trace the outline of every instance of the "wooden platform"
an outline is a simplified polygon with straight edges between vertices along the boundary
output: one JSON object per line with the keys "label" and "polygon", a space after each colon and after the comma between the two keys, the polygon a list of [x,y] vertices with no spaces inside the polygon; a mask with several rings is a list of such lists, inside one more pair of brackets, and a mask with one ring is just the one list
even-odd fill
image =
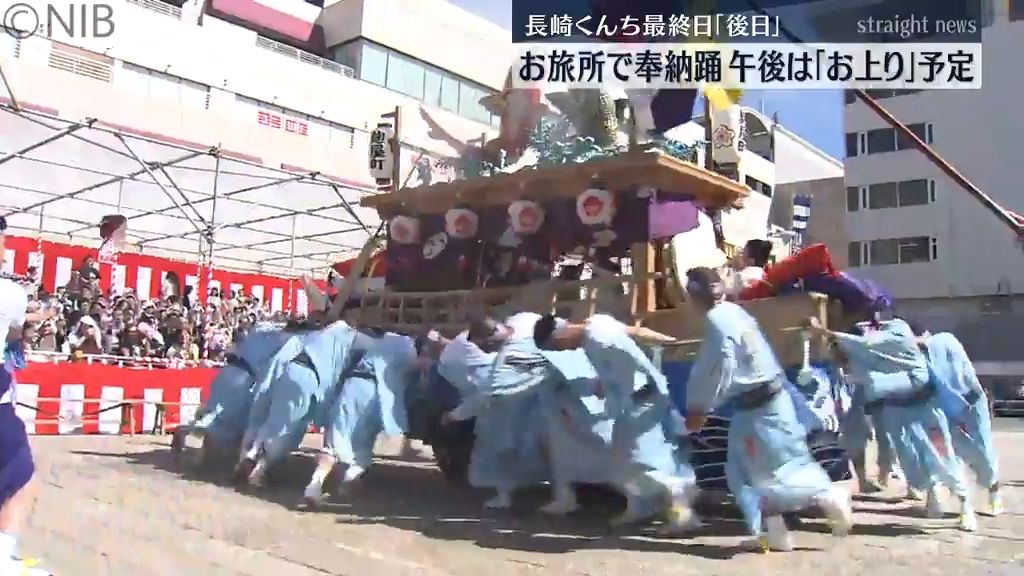
{"label": "wooden platform", "polygon": [[[610,277],[571,282],[553,281],[515,287],[437,292],[385,292],[364,297],[359,307],[346,311],[346,319],[353,323],[379,326],[402,333],[415,334],[427,329],[434,329],[451,338],[466,328],[470,315],[482,310],[499,318],[524,310],[542,314],[560,312],[579,322],[596,313],[607,313],[628,323],[638,318],[640,324],[678,339],[679,343],[666,349],[665,360],[692,360],[703,338],[704,318],[700,312],[686,304],[676,308],[643,313],[636,310],[637,284],[629,277]],[[740,302],[758,321],[783,365],[790,366],[802,362],[803,347],[800,332],[807,318],[813,315],[828,326],[830,314],[827,298],[819,294],[795,294],[787,296]],[[823,358],[827,352],[819,341],[812,348],[812,357]]]}
{"label": "wooden platform", "polygon": [[507,205],[517,200],[526,199],[541,201],[555,197],[575,197],[588,188],[598,186],[611,190],[623,190],[649,186],[664,192],[693,195],[704,206],[716,208],[734,205],[750,193],[747,186],[688,162],[681,161],[660,151],[627,152],[619,156],[594,160],[588,162],[533,169],[525,169],[515,173],[448,182],[363,197],[360,202],[362,206],[375,209],[385,219],[401,214],[439,214],[458,206],[480,206]]}

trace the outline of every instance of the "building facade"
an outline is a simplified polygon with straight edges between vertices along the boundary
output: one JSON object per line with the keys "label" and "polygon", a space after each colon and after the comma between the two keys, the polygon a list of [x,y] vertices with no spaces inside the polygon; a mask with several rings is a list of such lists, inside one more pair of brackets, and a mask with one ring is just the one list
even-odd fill
{"label": "building facade", "polygon": [[[956,331],[974,355],[984,359],[1018,355],[1021,331],[1019,319],[1007,319],[1024,311],[1024,251],[1010,230],[860,101],[850,95],[845,106],[846,156],[846,204],[847,256],[856,273],[875,280],[894,293],[900,313],[929,321],[935,329]],[[1023,78],[1009,71],[1019,69],[1019,55],[1024,47],[1024,1],[996,2],[991,21],[983,30],[985,76],[983,89],[970,91],[872,91],[872,95],[971,181],[1007,209],[1022,212],[1024,205],[1016,169],[1020,163],[1021,118],[1018,110]]]}
{"label": "building facade", "polygon": [[[794,227],[792,188],[795,184],[814,196],[814,187],[805,184],[820,181],[842,179],[844,164],[811,144],[776,121],[749,107],[740,106],[746,133],[746,149],[740,152],[737,166],[738,178],[754,191],[747,200],[742,211],[728,211],[723,214],[723,231],[729,244],[741,247],[748,239],[774,237],[779,247],[789,247],[791,238],[788,234]],[[700,115],[684,125],[669,132],[668,136],[681,142],[690,143],[705,140],[704,116]],[[816,204],[812,204],[811,215],[812,227],[815,220]],[[703,153],[699,150],[697,162],[704,165]],[[845,250],[845,241],[837,243]]]}
{"label": "building facade", "polygon": [[513,57],[509,32],[441,0],[339,0],[322,7],[300,0],[109,0],[116,29],[107,37],[71,36],[59,27],[22,39],[0,33],[0,62],[16,101],[27,108],[53,112],[70,119],[96,118],[100,123],[168,141],[221,148],[237,155],[277,168],[320,172],[355,187],[373,188],[368,167],[368,138],[383,114],[402,109],[403,173],[418,177],[413,168],[422,157],[436,159],[456,154],[444,140],[432,138],[427,116],[462,141],[495,135],[497,120],[478,104],[481,97],[501,89]]}

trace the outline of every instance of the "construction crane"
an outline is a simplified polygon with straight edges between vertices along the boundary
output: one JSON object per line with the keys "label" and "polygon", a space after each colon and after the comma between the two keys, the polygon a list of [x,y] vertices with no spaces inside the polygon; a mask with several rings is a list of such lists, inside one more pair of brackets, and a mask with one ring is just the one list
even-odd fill
{"label": "construction crane", "polygon": [[[1018,241],[1024,241],[1024,220],[1001,206],[988,195],[976,186],[954,167],[937,153],[933,148],[882,106],[863,89],[855,89],[851,91],[866,105],[898,133],[906,138],[923,154],[945,174],[977,200],[1013,231]],[[805,42],[780,23],[778,31],[791,42],[798,44],[805,44]],[[747,0],[753,11],[763,16],[770,17],[772,16],[754,0]]]}

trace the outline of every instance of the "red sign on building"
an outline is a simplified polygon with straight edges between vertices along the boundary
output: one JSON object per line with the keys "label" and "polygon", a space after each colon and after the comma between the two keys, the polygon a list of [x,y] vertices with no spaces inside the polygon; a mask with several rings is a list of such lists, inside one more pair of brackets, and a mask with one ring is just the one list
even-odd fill
{"label": "red sign on building", "polygon": [[266,111],[258,111],[258,124],[277,129],[282,129],[287,132],[305,136],[308,134],[308,124],[303,122]]}

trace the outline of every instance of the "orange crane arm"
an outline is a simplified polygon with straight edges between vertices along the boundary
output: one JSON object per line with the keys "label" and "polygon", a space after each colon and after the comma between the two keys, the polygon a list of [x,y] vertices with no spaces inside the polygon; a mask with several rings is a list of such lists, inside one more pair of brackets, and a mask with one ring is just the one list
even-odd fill
{"label": "orange crane arm", "polygon": [[[915,147],[950,178],[982,204],[1013,231],[1019,239],[1024,239],[1024,223],[1017,218],[971,182],[910,129],[896,118],[863,90],[855,89],[854,94],[897,132],[911,141]],[[802,40],[780,23],[779,28],[780,33],[790,41],[796,44],[806,44]],[[747,0],[753,11],[763,16],[772,16],[754,0]]]}

